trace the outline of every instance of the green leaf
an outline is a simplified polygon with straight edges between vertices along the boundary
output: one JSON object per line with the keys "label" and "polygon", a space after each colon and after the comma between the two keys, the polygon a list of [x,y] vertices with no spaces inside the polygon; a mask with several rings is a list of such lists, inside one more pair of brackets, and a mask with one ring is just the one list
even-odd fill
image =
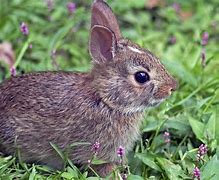
{"label": "green leaf", "polygon": [[205,125],[201,122],[199,121],[194,119],[193,117],[189,116],[189,118],[188,116],[189,122],[192,128],[192,130],[198,139],[204,142],[204,135]]}
{"label": "green leaf", "polygon": [[[14,157],[12,160],[10,156],[10,158],[11,160],[6,163],[7,164],[3,164],[1,165],[0,163],[0,174],[4,174],[2,173],[7,170],[8,166],[9,167],[14,163],[15,159]],[[6,158],[2,159],[5,160],[5,159]],[[8,160],[10,159],[8,158],[7,158]],[[0,162],[1,163],[1,160]]]}
{"label": "green leaf", "polygon": [[107,163],[107,161],[102,160],[94,158],[91,163],[94,165],[99,165]]}
{"label": "green leaf", "polygon": [[91,145],[91,143],[85,142],[76,142],[74,143],[73,143],[69,146],[72,147],[84,145]]}
{"label": "green leaf", "polygon": [[72,169],[71,167],[67,167],[67,170],[69,174],[70,172],[72,176],[77,177],[78,177],[78,169]]}
{"label": "green leaf", "polygon": [[137,158],[139,158],[143,163],[151,168],[161,172],[161,170],[159,166],[155,163],[156,156],[152,154],[147,152],[148,153],[137,153],[135,154]]}
{"label": "green leaf", "polygon": [[217,145],[219,145],[219,105],[217,105],[216,108],[215,113],[213,117],[215,120],[215,129],[216,129],[215,133],[215,137],[217,141]]}
{"label": "green leaf", "polygon": [[36,170],[34,165],[33,164],[32,170],[29,177],[29,180],[34,180],[36,175]]}
{"label": "green leaf", "polygon": [[183,178],[181,177],[186,177],[186,176],[183,172],[181,168],[178,164],[175,164],[168,160],[164,158],[156,158],[156,159],[158,162],[160,166],[160,167],[168,178],[168,179],[175,180],[180,180]]}
{"label": "green leaf", "polygon": [[219,171],[218,169],[219,165],[219,161],[216,155],[211,159],[211,160],[207,162],[205,166],[202,168],[200,169],[202,170],[201,175],[201,179],[204,180],[218,180],[219,178]]}
{"label": "green leaf", "polygon": [[154,131],[158,128],[160,123],[158,122],[160,121],[153,121],[149,123],[148,123],[146,127],[141,131],[143,132],[147,132]]}
{"label": "green leaf", "polygon": [[58,145],[56,145],[51,142],[50,143],[50,144],[53,148],[64,161],[65,159],[65,157],[61,150],[56,146]]}
{"label": "green leaf", "polygon": [[14,65],[15,69],[19,64],[22,59],[22,57],[23,57],[25,53],[28,48],[30,41],[31,43],[31,38],[27,40],[23,46],[18,56],[18,58],[17,58],[15,63]]}
{"label": "green leaf", "polygon": [[85,179],[87,180],[102,180],[98,177],[89,177],[87,178]]}
{"label": "green leaf", "polygon": [[69,172],[63,172],[62,174],[61,172],[61,177],[62,177],[66,179],[70,180],[77,177],[78,176],[74,176],[76,175]]}
{"label": "green leaf", "polygon": [[164,125],[165,128],[168,129],[174,129],[180,131],[187,132],[191,130],[191,129],[188,123],[184,121],[174,120],[168,120]]}
{"label": "green leaf", "polygon": [[206,137],[209,137],[211,139],[215,139],[216,135],[216,129],[219,128],[219,122],[216,121],[216,110],[214,111],[213,112],[209,120],[208,119],[208,123],[206,125],[205,129],[205,133]]}
{"label": "green leaf", "polygon": [[192,75],[191,70],[187,69],[183,63],[182,65],[182,62],[178,60],[174,61],[170,61],[166,60],[164,61],[163,62],[168,69],[172,69],[170,70],[184,81],[192,86],[196,86],[197,82],[197,78],[195,78],[193,74]]}
{"label": "green leaf", "polygon": [[144,180],[144,178],[140,176],[136,175],[132,175],[132,174],[128,176],[127,180]]}
{"label": "green leaf", "polygon": [[61,39],[64,38],[73,26],[73,24],[69,24],[59,29],[57,33],[54,35],[53,36],[53,37],[50,43],[49,48],[49,55],[51,51],[52,52],[53,49],[57,49],[62,43]]}

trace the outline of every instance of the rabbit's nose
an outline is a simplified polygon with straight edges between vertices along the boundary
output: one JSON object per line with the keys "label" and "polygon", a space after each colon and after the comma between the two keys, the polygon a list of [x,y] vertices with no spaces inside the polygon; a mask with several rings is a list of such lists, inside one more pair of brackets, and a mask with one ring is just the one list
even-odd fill
{"label": "rabbit's nose", "polygon": [[178,82],[174,79],[172,79],[172,82],[169,87],[170,87],[170,92],[176,91],[178,87]]}
{"label": "rabbit's nose", "polygon": [[173,92],[177,90],[178,86],[178,84],[176,80],[174,79],[173,78],[170,84],[169,82],[166,86],[165,84],[164,87],[162,88],[164,88],[166,92],[166,96],[170,96]]}
{"label": "rabbit's nose", "polygon": [[159,87],[157,91],[154,95],[155,95],[155,98],[160,99],[164,99],[171,95],[172,92],[176,90],[178,85],[177,86],[177,82],[176,80],[172,80],[171,82],[167,84],[163,84]]}
{"label": "rabbit's nose", "polygon": [[[162,86],[163,90],[163,95],[167,97],[171,95],[173,91],[174,92],[175,91],[177,87],[176,86],[172,84],[167,84],[169,85],[165,85],[163,88]],[[164,94],[164,92],[165,92],[165,93]]]}

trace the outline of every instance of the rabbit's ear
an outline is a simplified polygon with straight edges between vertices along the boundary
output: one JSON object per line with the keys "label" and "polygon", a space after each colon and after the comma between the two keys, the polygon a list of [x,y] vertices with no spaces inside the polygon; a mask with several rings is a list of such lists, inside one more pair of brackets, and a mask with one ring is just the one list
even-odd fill
{"label": "rabbit's ear", "polygon": [[89,46],[90,53],[92,57],[94,62],[99,64],[113,59],[116,47],[116,38],[114,33],[109,29],[103,26],[99,25],[95,25],[91,30]]}
{"label": "rabbit's ear", "polygon": [[113,13],[111,9],[107,4],[107,3],[102,0],[95,0],[92,6],[92,11],[91,24],[91,28],[96,25],[100,25],[104,26],[108,28],[114,33],[117,40],[119,40],[121,37],[121,35],[118,23],[117,22],[116,18]]}

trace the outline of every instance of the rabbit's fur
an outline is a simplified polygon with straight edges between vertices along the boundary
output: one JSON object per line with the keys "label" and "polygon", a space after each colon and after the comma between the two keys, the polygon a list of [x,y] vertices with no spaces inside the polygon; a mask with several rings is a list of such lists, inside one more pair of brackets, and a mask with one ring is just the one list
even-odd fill
{"label": "rabbit's fur", "polygon": [[[31,73],[13,77],[0,84],[0,150],[6,154],[14,154],[18,147],[23,162],[35,162],[45,164],[60,169],[63,165],[62,161],[55,150],[51,147],[50,142],[54,143],[62,150],[66,148],[71,144],[75,142],[88,142],[92,145],[81,145],[73,148],[69,153],[69,158],[75,163],[85,165],[93,155],[92,146],[96,141],[100,143],[100,148],[98,151],[97,157],[108,162],[108,163],[97,168],[99,173],[104,176],[111,172],[114,164],[118,159],[116,152],[120,145],[124,147],[127,153],[132,148],[133,144],[138,137],[139,132],[139,128],[145,108],[156,105],[168,97],[172,91],[176,89],[177,83],[168,73],[164,67],[154,55],[147,50],[141,48],[128,40],[122,38],[116,19],[111,10],[105,2],[101,0],[97,0],[93,3],[92,10],[91,30],[90,39],[90,51],[93,61],[93,67],[91,71],[87,73],[61,72],[53,72]],[[134,74],[139,71],[144,71],[149,74],[150,80],[143,84],[136,82]]]}

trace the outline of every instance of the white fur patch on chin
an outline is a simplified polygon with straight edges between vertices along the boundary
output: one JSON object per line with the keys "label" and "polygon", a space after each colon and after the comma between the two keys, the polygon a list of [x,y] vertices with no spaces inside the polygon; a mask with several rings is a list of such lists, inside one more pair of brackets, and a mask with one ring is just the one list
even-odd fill
{"label": "white fur patch on chin", "polygon": [[151,99],[150,102],[149,106],[150,105],[152,107],[157,106],[165,100],[166,99],[158,99],[160,100],[156,99]]}
{"label": "white fur patch on chin", "polygon": [[134,52],[142,54],[143,52],[136,48],[129,46],[128,47],[129,49]]}

